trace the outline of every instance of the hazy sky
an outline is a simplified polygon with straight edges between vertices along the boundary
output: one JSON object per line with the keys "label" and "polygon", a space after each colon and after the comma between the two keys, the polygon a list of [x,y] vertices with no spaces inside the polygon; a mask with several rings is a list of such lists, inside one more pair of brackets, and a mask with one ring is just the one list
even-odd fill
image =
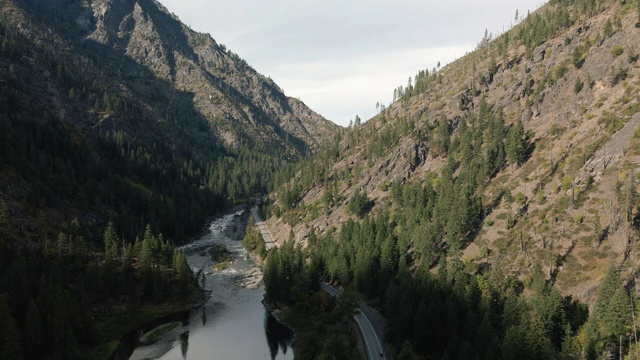
{"label": "hazy sky", "polygon": [[326,118],[344,126],[358,114],[363,120],[374,115],[376,102],[389,105],[395,87],[403,85],[420,70],[434,68],[439,60],[442,65],[474,49],[486,31],[497,34],[513,25],[517,9],[521,17],[542,5],[543,0],[453,0],[441,1],[417,0],[160,0],[166,7],[194,30],[211,34],[214,39],[244,59],[259,72],[272,78],[284,90],[286,95],[298,98]]}

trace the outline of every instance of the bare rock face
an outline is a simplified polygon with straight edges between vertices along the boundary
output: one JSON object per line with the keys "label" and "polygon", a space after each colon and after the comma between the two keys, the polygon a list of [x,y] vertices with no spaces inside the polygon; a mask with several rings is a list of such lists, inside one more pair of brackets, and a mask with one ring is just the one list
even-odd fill
{"label": "bare rock face", "polygon": [[540,62],[544,60],[546,53],[546,45],[541,45],[534,50],[533,57],[533,62]]}
{"label": "bare rock face", "polygon": [[428,149],[425,143],[421,141],[417,141],[414,145],[413,152],[413,158],[410,167],[412,171],[414,170],[426,162],[428,153]]}
{"label": "bare rock face", "polygon": [[624,157],[626,151],[629,147],[635,132],[640,127],[640,113],[638,113],[626,124],[618,131],[586,162],[581,171],[576,177],[576,184],[581,183],[589,175],[600,179],[602,174],[608,167],[612,167]]}
{"label": "bare rock face", "polygon": [[152,76],[173,85],[178,90],[192,94],[192,102],[202,115],[210,121],[218,136],[227,146],[234,147],[243,139],[266,144],[270,147],[284,147],[293,154],[301,154],[309,150],[314,151],[331,139],[338,126],[318,115],[300,101],[286,97],[281,89],[271,80],[261,75],[235,54],[218,44],[207,34],[196,33],[183,24],[156,0],[94,0],[88,2],[87,8],[92,10],[79,14],[77,22],[93,25],[83,41],[96,42],[119,52],[121,57],[132,60],[136,64],[123,61],[119,64],[120,73],[134,86],[139,86],[143,79]]}

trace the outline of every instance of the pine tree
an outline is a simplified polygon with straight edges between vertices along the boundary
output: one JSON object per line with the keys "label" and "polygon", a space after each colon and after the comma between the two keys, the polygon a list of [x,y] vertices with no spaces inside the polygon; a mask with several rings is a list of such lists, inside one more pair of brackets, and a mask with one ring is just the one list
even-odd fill
{"label": "pine tree", "polygon": [[107,228],[105,229],[103,237],[105,253],[105,259],[107,262],[111,262],[115,260],[118,256],[118,251],[117,236],[112,222],[109,222]]}
{"label": "pine tree", "polygon": [[134,254],[133,244],[129,243],[127,245],[124,250],[123,259],[123,269],[126,269],[130,267],[132,263],[133,259],[133,252]]}
{"label": "pine tree", "polygon": [[141,242],[139,237],[137,235],[134,242],[133,251],[133,257],[140,258],[142,254],[142,242]]}
{"label": "pine tree", "polygon": [[506,360],[517,360],[525,358],[529,358],[526,347],[526,343],[524,340],[525,337],[521,330],[519,326],[512,326],[506,329],[504,338],[502,344],[503,355],[502,358]]}
{"label": "pine tree", "polygon": [[437,130],[436,136],[434,140],[434,149],[438,155],[442,156],[448,153],[450,142],[450,136],[449,121],[445,118],[443,118],[438,121]]}
{"label": "pine tree", "polygon": [[153,235],[150,224],[147,224],[146,227],[145,232],[143,236],[143,241],[142,252],[141,257],[143,262],[148,261],[150,262],[158,260],[156,258],[158,253],[159,247],[157,238]]}
{"label": "pine tree", "polygon": [[[413,360],[418,358],[413,351],[411,347],[411,345],[409,341],[405,341],[399,354],[398,355],[397,360]],[[425,341],[421,339],[421,341],[417,344],[421,343],[425,342]]]}
{"label": "pine tree", "polygon": [[185,287],[187,286],[191,278],[192,274],[191,268],[189,266],[185,255],[182,251],[178,251],[179,254],[177,262],[178,268],[178,272],[181,282],[183,282]]}
{"label": "pine tree", "polygon": [[278,249],[274,251],[270,251],[267,255],[264,273],[265,295],[266,299],[271,302],[278,301],[280,297],[281,272],[280,267],[280,254]]}
{"label": "pine tree", "polygon": [[595,304],[595,311],[594,316],[597,320],[601,322],[603,321],[608,308],[611,297],[611,295],[615,293],[617,289],[620,285],[620,277],[617,271],[613,265],[610,265],[600,285],[597,296]]}
{"label": "pine tree", "polygon": [[398,261],[399,257],[398,250],[396,245],[396,241],[393,236],[387,236],[382,244],[382,246],[380,258],[381,276],[387,279],[391,278],[395,273],[398,265]]}
{"label": "pine tree", "polygon": [[551,352],[551,344],[547,336],[544,321],[538,313],[534,311],[528,319],[525,339],[529,353],[534,359],[546,359],[550,358]]}
{"label": "pine tree", "polygon": [[145,236],[144,241],[143,239],[142,244],[140,252],[140,261],[142,265],[142,266],[146,266],[148,267],[150,266],[152,257],[151,240]]}
{"label": "pine tree", "polygon": [[564,334],[561,347],[561,351],[559,355],[559,360],[574,360],[580,358],[580,352],[576,343],[572,336],[571,327],[567,324],[565,327]]}
{"label": "pine tree", "polygon": [[618,337],[626,333],[631,322],[630,316],[631,312],[629,297],[621,283],[619,274],[613,265],[611,265],[601,283],[596,300],[593,317],[599,331],[600,336],[600,340],[604,340],[607,348],[612,351],[618,347]]}
{"label": "pine tree", "polygon": [[519,119],[509,130],[507,134],[507,140],[505,148],[507,161],[511,164],[521,165],[524,161],[525,153],[525,136],[524,127],[521,121]]}
{"label": "pine tree", "polygon": [[68,240],[67,236],[63,233],[61,231],[58,236],[56,243],[56,245],[57,251],[59,255],[64,257],[68,255]]}
{"label": "pine tree", "polygon": [[630,324],[630,316],[631,312],[630,305],[630,300],[626,290],[621,286],[618,287],[611,297],[604,316],[605,326],[607,330],[604,334],[610,334],[616,338],[621,335],[626,333]]}

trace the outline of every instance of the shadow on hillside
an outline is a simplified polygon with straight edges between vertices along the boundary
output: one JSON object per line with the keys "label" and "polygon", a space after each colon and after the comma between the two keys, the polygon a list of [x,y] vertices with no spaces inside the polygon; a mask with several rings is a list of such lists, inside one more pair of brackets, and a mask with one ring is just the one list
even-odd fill
{"label": "shadow on hillside", "polygon": [[[221,78],[212,74],[201,65],[199,55],[195,53],[185,32],[184,25],[174,17],[158,8],[156,3],[148,0],[132,1],[123,1],[109,9],[104,20],[111,32],[124,30],[126,35],[108,35],[114,46],[110,46],[85,38],[95,30],[95,19],[90,15],[86,24],[82,26],[77,23],[78,19],[87,15],[86,10],[81,6],[61,0],[46,0],[23,5],[28,12],[39,14],[38,20],[55,29],[74,41],[82,54],[92,60],[102,72],[100,78],[107,80],[110,78],[122,80],[136,95],[141,96],[162,116],[181,129],[185,126],[201,133],[209,132],[208,137],[216,137],[211,131],[212,120],[194,106],[194,93],[177,90],[174,83],[177,73],[175,51],[200,66],[206,79],[223,94],[227,97],[228,105],[234,107],[237,112],[261,125],[264,129],[257,129],[258,134],[265,134],[264,128],[270,128],[278,139],[260,138],[267,148],[279,147],[283,144],[290,144],[301,155],[305,154],[308,145],[300,138],[287,132],[275,120],[276,114],[268,114],[240,91]],[[159,79],[145,66],[138,63],[125,52],[128,40],[126,30],[131,31],[133,24],[131,18],[127,19],[137,3],[154,25],[154,30],[159,34],[169,70],[170,81]],[[216,123],[215,125],[229,126],[243,142],[250,146],[255,145],[254,141],[235,119],[227,118],[224,124]],[[266,90],[277,100],[285,111],[292,111],[284,95],[270,87]],[[246,76],[249,71],[256,72],[238,57],[230,55],[237,65],[245,69],[239,76]]]}

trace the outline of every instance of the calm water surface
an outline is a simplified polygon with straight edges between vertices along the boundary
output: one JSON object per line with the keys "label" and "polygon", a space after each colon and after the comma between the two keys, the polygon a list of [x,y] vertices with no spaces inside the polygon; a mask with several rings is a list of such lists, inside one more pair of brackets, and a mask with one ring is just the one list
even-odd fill
{"label": "calm water surface", "polygon": [[[205,288],[212,292],[212,296],[204,306],[191,312],[182,327],[172,332],[155,344],[148,346],[136,348],[129,359],[207,359],[218,360],[276,359],[280,360],[293,359],[294,355],[292,350],[293,334],[270,317],[261,303],[264,293],[262,286],[251,290],[244,285],[257,275],[258,269],[242,247],[241,241],[235,239],[229,233],[237,227],[239,231],[244,229],[244,224],[239,225],[239,218],[247,215],[243,211],[229,214],[215,220],[211,223],[208,233],[192,243],[183,247],[189,263],[194,271],[205,269],[206,277]],[[224,244],[236,257],[235,263],[230,267],[220,272],[210,273],[206,270],[213,263],[206,252],[213,244]]]}

